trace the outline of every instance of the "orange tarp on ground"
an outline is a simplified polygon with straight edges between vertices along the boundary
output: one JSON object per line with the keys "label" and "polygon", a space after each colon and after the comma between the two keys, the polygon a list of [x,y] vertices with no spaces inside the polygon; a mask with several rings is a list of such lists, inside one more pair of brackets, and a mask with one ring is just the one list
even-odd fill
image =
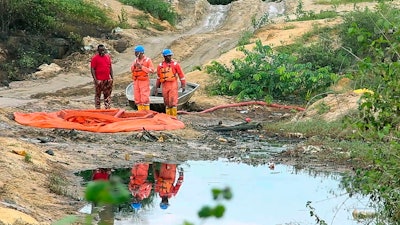
{"label": "orange tarp on ground", "polygon": [[63,110],[49,113],[45,112],[24,113],[14,112],[15,121],[23,125],[44,128],[56,128],[73,129],[86,131],[107,133],[122,132],[148,130],[168,130],[181,129],[185,127],[184,123],[175,118],[165,114],[149,110],[145,111],[137,111],[129,112],[122,109],[106,109],[102,110]]}

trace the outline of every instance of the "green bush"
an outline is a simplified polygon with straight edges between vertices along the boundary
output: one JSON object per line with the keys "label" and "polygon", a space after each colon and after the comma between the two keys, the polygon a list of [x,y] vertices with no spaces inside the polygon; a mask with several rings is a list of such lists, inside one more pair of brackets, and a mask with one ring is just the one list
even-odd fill
{"label": "green bush", "polygon": [[342,74],[347,72],[346,70],[350,68],[354,64],[355,60],[353,56],[346,51],[341,48],[334,47],[335,44],[334,37],[330,32],[327,33],[323,33],[318,36],[318,40],[314,43],[308,46],[302,45],[298,47],[295,51],[298,55],[299,59],[298,58],[299,63],[303,63],[312,62],[314,70],[315,69],[326,67],[330,67],[334,73]]}
{"label": "green bush", "polygon": [[[384,51],[388,47],[388,43],[398,42],[395,35],[390,34],[394,31],[398,29],[397,25],[400,21],[400,10],[384,4],[380,4],[378,8],[374,11],[367,9],[362,11],[358,10],[345,15],[343,24],[339,27],[341,28],[340,36],[343,47],[349,50],[356,56],[361,59],[368,57],[371,57],[371,51],[370,44],[374,44],[376,48],[380,48],[380,51]],[[384,56],[373,54],[374,58],[371,60],[381,60]]]}
{"label": "green bush", "polygon": [[9,55],[10,59],[17,59],[7,61],[0,65],[0,67],[3,71],[7,71],[8,75],[8,79],[12,81],[17,80],[23,80],[24,76],[32,72],[36,71],[37,67],[44,63],[50,64],[56,53],[54,51],[56,50],[46,38],[40,37],[30,37],[26,37],[14,38],[12,43],[5,42],[8,47]]}
{"label": "green bush", "polygon": [[87,35],[96,37],[110,32],[116,23],[109,19],[105,14],[103,9],[99,8],[93,3],[83,0],[26,0],[22,1],[6,0],[0,1],[0,31],[3,43],[8,52],[8,59],[0,67],[6,73],[9,80],[23,80],[25,75],[35,71],[38,66],[44,63],[50,63],[53,58],[59,58],[58,51],[50,40],[53,38],[63,38],[69,42],[70,52],[78,51],[81,46],[82,37]]}
{"label": "green bush", "polygon": [[[104,14],[104,11],[92,3],[82,0],[44,0],[40,1],[32,0],[16,1],[8,0],[4,0],[2,6],[1,4],[2,10],[0,12],[0,24],[2,24],[2,32],[6,32],[18,30],[24,30],[31,34],[67,36],[71,32],[85,33],[93,35],[99,33],[95,29],[104,28],[111,30],[115,24]],[[68,24],[72,24],[75,26],[68,26]]]}
{"label": "green bush", "polygon": [[384,4],[380,4],[376,11],[369,11],[350,13],[346,19],[343,26],[342,37],[343,45],[352,46],[353,54],[357,56],[359,61],[357,71],[354,75],[355,81],[359,88],[367,88],[375,92],[372,94],[364,94],[362,103],[360,106],[360,120],[357,122],[361,130],[371,130],[376,131],[379,137],[385,136],[392,133],[400,123],[399,117],[400,115],[400,79],[398,75],[400,72],[400,63],[398,60],[400,53],[400,32],[396,26],[400,23],[400,10],[394,8]]}
{"label": "green bush", "polygon": [[296,17],[295,21],[302,21],[313,20],[330,18],[334,18],[338,16],[338,13],[335,11],[329,10],[325,10],[327,11],[322,10],[318,13],[316,13],[313,11],[305,11],[303,5],[304,7],[304,4],[302,0],[298,0],[298,4],[297,4],[295,13]]}
{"label": "green bush", "polygon": [[362,130],[372,130],[377,132],[378,138],[381,138],[386,136],[392,134],[398,130],[398,126],[400,126],[400,80],[399,76],[400,72],[400,62],[394,62],[389,65],[384,63],[373,63],[365,61],[361,67],[361,72],[365,71],[379,77],[379,79],[374,79],[380,81],[375,89],[373,94],[365,93],[362,98],[362,103],[360,106],[360,119],[357,123]]}
{"label": "green bush", "polygon": [[365,10],[352,13],[346,16],[341,35],[343,44],[358,60],[358,70],[353,74],[357,87],[370,89],[374,93],[364,93],[360,101],[359,116],[348,120],[353,124],[357,125],[359,134],[364,141],[370,143],[368,148],[351,152],[356,157],[365,163],[356,165],[355,174],[342,181],[350,194],[359,193],[370,197],[376,208],[378,217],[374,219],[374,224],[397,224],[400,219],[400,183],[398,177],[400,173],[400,145],[398,144],[400,123],[400,63],[399,59],[400,51],[399,38],[400,32],[397,27],[400,22],[400,10],[381,3],[374,11]]}
{"label": "green bush", "polygon": [[245,53],[245,59],[236,59],[232,61],[232,68],[214,61],[211,65],[206,67],[206,71],[214,77],[216,82],[209,86],[210,94],[218,94],[236,96],[237,100],[250,99],[266,100],[277,99],[291,101],[305,101],[309,100],[311,96],[325,90],[331,84],[338,78],[332,71],[329,67],[325,67],[314,69],[312,63],[298,63],[296,56],[285,54],[274,54],[270,46],[264,46],[257,39],[254,51],[249,51],[243,48],[239,49]]}

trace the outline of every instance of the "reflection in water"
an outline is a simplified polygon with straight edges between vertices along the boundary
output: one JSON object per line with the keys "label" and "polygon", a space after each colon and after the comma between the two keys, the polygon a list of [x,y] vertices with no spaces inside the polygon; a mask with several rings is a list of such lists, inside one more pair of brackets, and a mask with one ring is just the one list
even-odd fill
{"label": "reflection in water", "polygon": [[148,180],[149,176],[149,164],[147,163],[140,163],[134,165],[131,170],[131,173],[129,185],[129,189],[132,195],[133,199],[131,205],[131,207],[135,210],[140,210],[142,207],[142,201],[145,199],[149,198],[150,194],[151,194],[152,184],[150,180]]}
{"label": "reflection in water", "polygon": [[[97,206],[95,203],[91,208],[91,213],[95,213],[99,212],[99,225],[113,225],[114,223],[114,206],[112,205],[106,204],[108,205]],[[112,172],[110,168],[99,168],[95,170],[94,170],[92,174],[92,180],[94,181],[109,180]]]}
{"label": "reflection in water", "polygon": [[100,206],[99,213],[99,221],[98,225],[112,225],[114,224],[114,220],[115,214],[114,215],[115,207],[112,205],[105,205],[101,207]]}
{"label": "reflection in water", "polygon": [[183,169],[179,169],[179,176],[176,181],[177,166],[176,164],[158,163],[154,168],[155,186],[155,190],[159,195],[161,199],[160,206],[161,209],[167,209],[169,205],[169,199],[177,194],[182,184],[183,180]]}
{"label": "reflection in water", "polygon": [[161,209],[166,210],[169,206],[169,199],[177,194],[183,182],[183,168],[178,168],[177,164],[154,162],[156,163],[141,163],[135,164],[132,168],[128,187],[132,195],[131,207],[136,213],[143,208],[143,206],[149,205],[154,197],[154,195],[157,195],[162,199],[159,205]]}
{"label": "reflection in water", "polygon": [[[107,224],[123,225],[127,224],[176,225],[188,221],[195,224],[214,225],[255,225],[296,224],[300,225],[315,224],[315,218],[310,217],[310,209],[306,207],[306,202],[311,201],[311,206],[316,209],[315,213],[330,225],[354,225],[358,224],[352,217],[353,210],[359,208],[365,208],[368,200],[357,196],[350,198],[340,186],[341,175],[337,173],[320,173],[303,170],[279,164],[274,165],[273,169],[268,165],[253,166],[241,163],[222,161],[190,161],[180,165],[156,162],[152,163],[135,164],[130,168],[113,170],[112,176],[120,176],[132,193],[132,201],[114,208],[114,221]],[[212,188],[224,188],[230,187],[233,194],[232,200],[223,203],[227,209],[223,219],[201,221],[196,213],[205,205],[215,206],[216,202],[212,198],[210,194]],[[183,186],[183,168],[185,173]]]}
{"label": "reflection in water", "polygon": [[91,171],[79,173],[87,182],[91,180],[109,180],[111,176],[119,177],[127,184],[127,189],[131,192],[132,198],[128,206],[126,205],[122,205],[115,207],[108,205],[102,206],[92,205],[90,213],[99,213],[99,224],[108,225],[114,224],[114,219],[130,217],[131,222],[135,224],[146,224],[147,219],[144,215],[153,209],[156,201],[159,201],[159,209],[166,211],[170,205],[170,199],[178,194],[183,182],[184,176],[184,171],[178,164],[159,162],[152,163],[138,163],[133,165],[132,168],[126,169],[117,169],[113,170],[105,168],[101,168]]}
{"label": "reflection in water", "polygon": [[111,169],[107,168],[99,168],[93,171],[92,179],[93,181],[100,180],[109,180],[111,173]]}

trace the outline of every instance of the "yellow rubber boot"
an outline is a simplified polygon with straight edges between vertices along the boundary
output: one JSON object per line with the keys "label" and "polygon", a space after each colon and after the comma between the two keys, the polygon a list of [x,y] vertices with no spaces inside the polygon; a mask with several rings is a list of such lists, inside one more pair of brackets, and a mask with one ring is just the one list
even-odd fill
{"label": "yellow rubber boot", "polygon": [[170,115],[175,116],[173,117],[177,117],[177,107],[172,107],[174,108],[170,108]]}
{"label": "yellow rubber boot", "polygon": [[138,111],[142,111],[144,108],[144,106],[142,105],[137,105],[137,107]]}
{"label": "yellow rubber boot", "polygon": [[143,105],[143,110],[150,110],[150,105]]}
{"label": "yellow rubber boot", "polygon": [[171,112],[171,108],[166,107],[165,110],[165,111],[167,115],[172,115],[170,114]]}

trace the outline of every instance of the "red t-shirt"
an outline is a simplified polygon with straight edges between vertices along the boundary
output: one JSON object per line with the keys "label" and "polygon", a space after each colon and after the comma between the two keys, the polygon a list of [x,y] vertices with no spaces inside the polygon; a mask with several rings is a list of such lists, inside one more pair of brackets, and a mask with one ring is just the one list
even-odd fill
{"label": "red t-shirt", "polygon": [[108,180],[110,175],[105,171],[95,171],[93,175],[92,180]]}
{"label": "red t-shirt", "polygon": [[97,80],[107,80],[111,79],[110,73],[111,71],[111,59],[109,55],[99,56],[101,55],[97,54],[92,58],[91,63],[91,69],[92,67],[95,71],[95,75]]}

